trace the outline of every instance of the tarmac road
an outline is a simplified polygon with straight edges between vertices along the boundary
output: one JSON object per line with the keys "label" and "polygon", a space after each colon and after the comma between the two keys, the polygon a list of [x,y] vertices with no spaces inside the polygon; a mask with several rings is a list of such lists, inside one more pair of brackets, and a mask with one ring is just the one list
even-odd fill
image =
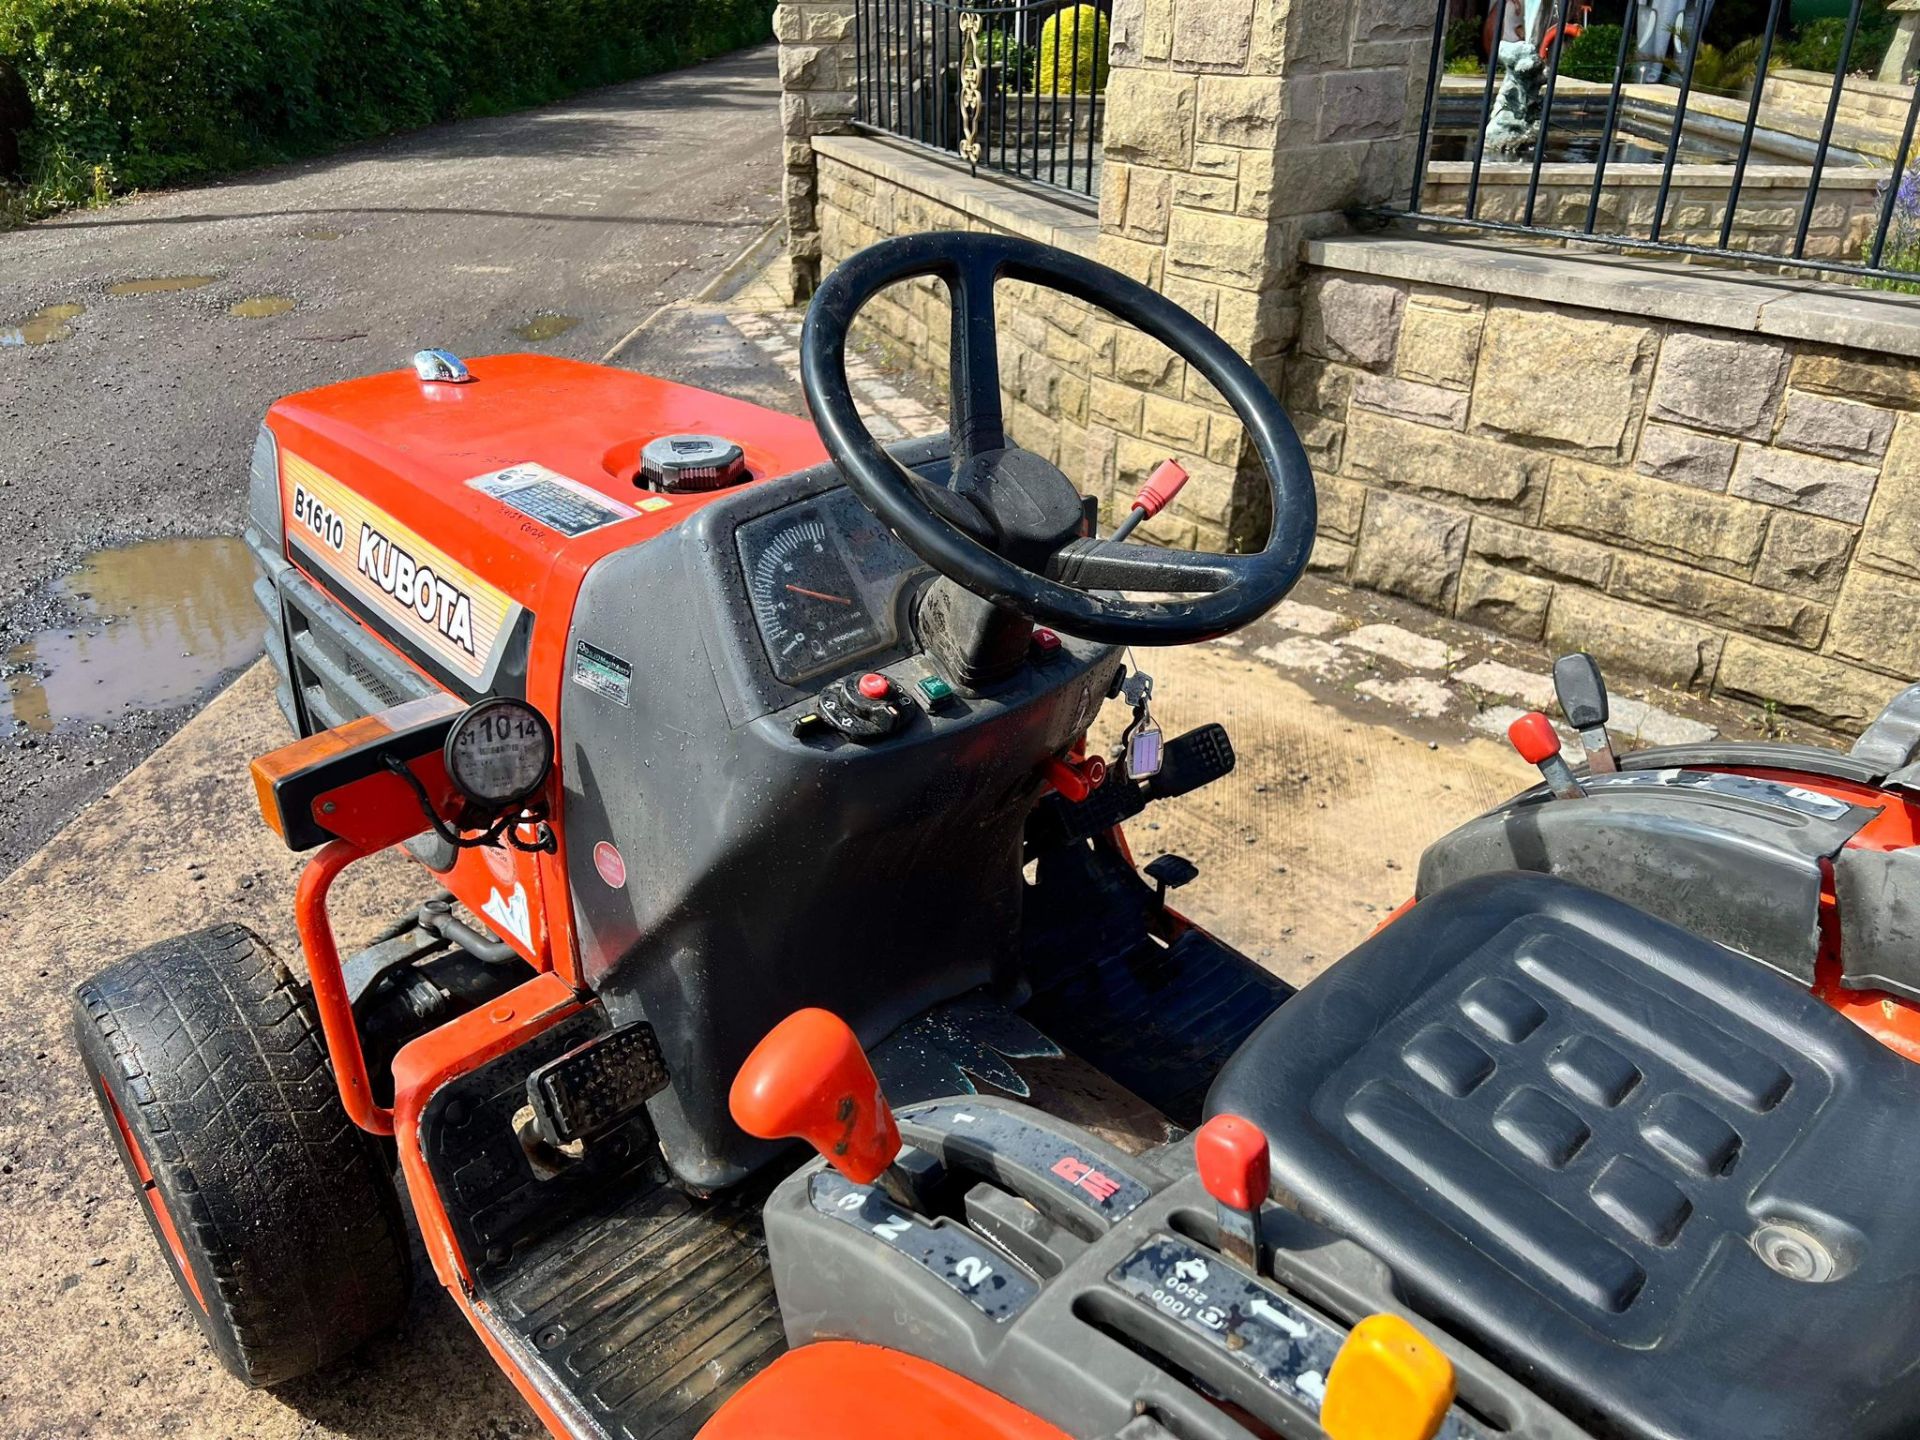
{"label": "tarmac road", "polygon": [[[633,335],[661,306],[694,298],[775,219],[779,180],[778,82],[770,46],[514,115],[438,126],[322,159],[74,214],[0,237],[0,876],[179,727],[213,685],[181,704],[180,685],[153,683],[147,702],[104,719],[86,713],[36,734],[8,716],[8,683],[39,685],[44,658],[89,625],[89,591],[63,579],[88,552],[162,537],[236,535],[243,524],[247,455],[262,413],[284,393],[403,364],[415,349],[434,344],[468,355],[527,349],[596,361],[619,347],[618,363],[793,408],[792,384],[728,327],[677,307]],[[206,550],[150,551],[134,590],[169,571],[210,563]],[[179,658],[162,643],[131,659],[95,646],[99,666],[165,668]],[[9,345],[6,332],[39,314],[41,344]],[[140,700],[141,683],[116,679]]]}

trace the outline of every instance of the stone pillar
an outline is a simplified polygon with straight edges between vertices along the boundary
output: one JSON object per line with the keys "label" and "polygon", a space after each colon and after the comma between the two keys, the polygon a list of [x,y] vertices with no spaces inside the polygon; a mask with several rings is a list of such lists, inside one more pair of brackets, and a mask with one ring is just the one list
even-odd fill
{"label": "stone pillar", "polygon": [[[1278,390],[1300,313],[1301,241],[1343,227],[1347,209],[1383,202],[1408,190],[1433,17],[1431,0],[1116,0],[1105,126],[1099,259],[1159,289],[1209,323]],[[1175,506],[1153,524],[1154,537],[1176,545],[1258,544],[1268,523],[1258,463],[1217,393],[1161,347],[1122,327],[1106,324],[1096,340],[1085,478],[1111,513],[1126,503],[1147,471],[1168,453],[1180,453],[1193,478]]]}
{"label": "stone pillar", "polygon": [[1906,76],[1915,64],[1916,39],[1920,37],[1920,0],[1889,0],[1886,9],[1900,16],[1896,32],[1889,44],[1876,75],[1878,82],[1897,85],[1906,83]]}
{"label": "stone pillar", "polygon": [[817,168],[811,137],[846,130],[855,112],[854,0],[787,0],[775,10],[774,25],[782,90],[783,185],[791,302],[807,300],[820,280],[821,244],[817,213]]}

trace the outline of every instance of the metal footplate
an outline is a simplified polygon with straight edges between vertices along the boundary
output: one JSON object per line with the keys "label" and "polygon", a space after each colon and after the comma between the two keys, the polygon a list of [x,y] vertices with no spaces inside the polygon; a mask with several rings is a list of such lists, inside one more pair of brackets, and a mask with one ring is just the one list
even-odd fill
{"label": "metal footplate", "polygon": [[534,1070],[527,1079],[527,1093],[540,1139],[556,1147],[592,1137],[623,1120],[667,1086],[670,1077],[655,1033],[649,1023],[637,1022],[596,1037]]}

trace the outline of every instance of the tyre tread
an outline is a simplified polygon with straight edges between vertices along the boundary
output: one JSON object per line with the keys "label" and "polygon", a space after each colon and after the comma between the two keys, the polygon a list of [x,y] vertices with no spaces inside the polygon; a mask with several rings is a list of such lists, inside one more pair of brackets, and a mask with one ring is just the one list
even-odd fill
{"label": "tyre tread", "polygon": [[391,1174],[376,1143],[349,1120],[338,1096],[323,1040],[301,987],[268,946],[243,926],[227,924],[165,941],[130,956],[76,988],[76,1028],[90,1067],[111,1071],[124,1116],[135,1131],[186,1247],[205,1261],[206,1331],[230,1370],[255,1386],[274,1385],[321,1368],[404,1315],[411,1287],[409,1254]]}

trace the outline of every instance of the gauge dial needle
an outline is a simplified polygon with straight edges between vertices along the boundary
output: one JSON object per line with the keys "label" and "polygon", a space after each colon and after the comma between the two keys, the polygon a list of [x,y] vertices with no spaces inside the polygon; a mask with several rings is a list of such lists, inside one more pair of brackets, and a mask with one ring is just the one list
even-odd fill
{"label": "gauge dial needle", "polygon": [[789,583],[785,585],[786,589],[794,593],[813,599],[849,606],[853,604],[852,599],[810,589]]}

